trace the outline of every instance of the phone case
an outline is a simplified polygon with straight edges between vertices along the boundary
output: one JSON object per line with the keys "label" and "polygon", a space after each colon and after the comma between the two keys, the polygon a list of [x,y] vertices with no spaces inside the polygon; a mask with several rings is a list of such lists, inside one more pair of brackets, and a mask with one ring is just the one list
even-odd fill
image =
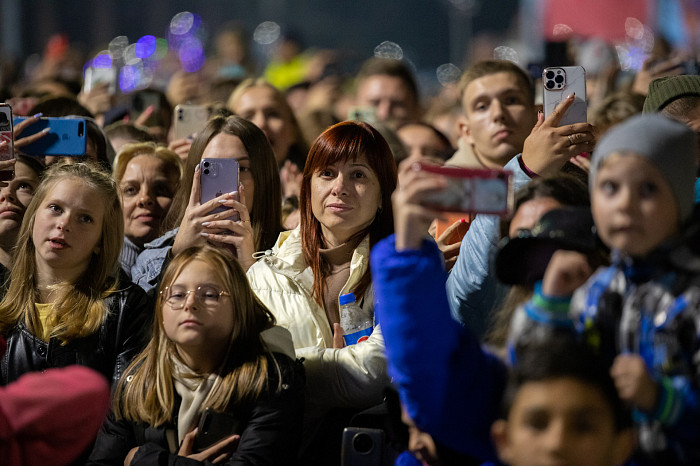
{"label": "phone case", "polygon": [[[0,149],[0,161],[11,160],[14,156],[14,146],[13,127],[12,110],[11,106],[5,103],[0,103],[0,142],[7,141],[8,143],[6,147]],[[13,176],[13,169],[11,168],[7,170],[0,170],[0,181],[9,181]]]}
{"label": "phone case", "polygon": [[[201,162],[200,169],[201,191],[201,202],[203,203],[229,192],[238,191],[239,167],[238,160],[234,159],[214,159],[204,158]],[[213,213],[222,212],[229,209],[226,207],[218,207],[210,212]],[[237,215],[229,218],[235,221],[239,220]]]}
{"label": "phone case", "polygon": [[341,455],[341,466],[381,466],[383,463],[384,449],[384,431],[379,429],[356,427],[346,427],[343,432],[342,438]]}
{"label": "phone case", "polygon": [[[41,118],[36,122],[27,127],[23,132],[22,136],[28,136],[44,130],[46,128],[50,128],[49,133],[32,143],[21,148],[21,151],[26,154],[36,156],[81,156],[85,154],[86,148],[86,123],[84,119],[80,118],[49,118]],[[16,125],[27,118],[24,117],[14,117],[14,124]]]}
{"label": "phone case", "polygon": [[161,98],[159,93],[149,90],[144,90],[133,93],[130,98],[130,117],[132,121],[137,119],[149,106],[153,106],[153,111],[149,118],[146,120],[146,126],[162,126],[163,122],[161,121],[160,110]]}
{"label": "phone case", "polygon": [[512,172],[506,170],[486,169],[471,169],[421,164],[419,169],[447,177],[449,181],[447,186],[443,190],[425,195],[423,199],[423,205],[440,211],[491,214],[504,216],[509,214],[512,208],[514,196],[512,186]]}
{"label": "phone case", "polygon": [[542,74],[543,86],[543,102],[545,118],[549,116],[560,102],[566,99],[571,93],[575,94],[575,101],[567,110],[560,122],[558,126],[563,126],[575,123],[583,123],[587,121],[586,87],[585,82],[585,71],[583,67],[579,66],[565,66],[563,67],[549,67],[544,70]]}
{"label": "phone case", "polygon": [[206,449],[221,440],[232,435],[241,433],[243,429],[240,421],[230,414],[224,413],[218,413],[210,409],[206,409],[202,414],[198,426],[198,431],[195,437],[193,448],[194,452],[200,452]]}
{"label": "phone case", "polygon": [[211,114],[211,110],[208,106],[200,105],[180,104],[175,107],[174,116],[174,130],[175,138],[180,139],[186,138],[201,131],[205,126]]}
{"label": "phone case", "polygon": [[88,67],[85,71],[84,80],[84,91],[88,92],[101,83],[109,83],[109,93],[112,94],[116,93],[117,73],[115,68]]}

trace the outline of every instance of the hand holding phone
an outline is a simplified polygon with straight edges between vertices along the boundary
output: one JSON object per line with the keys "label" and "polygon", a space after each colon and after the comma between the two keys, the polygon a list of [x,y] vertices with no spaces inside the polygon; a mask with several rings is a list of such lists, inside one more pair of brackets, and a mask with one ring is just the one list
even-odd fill
{"label": "hand holding phone", "polygon": [[[40,156],[83,156],[86,151],[86,137],[87,131],[85,119],[80,118],[40,118],[34,123],[24,128],[22,133],[23,137],[28,137],[41,132],[47,133],[33,142],[22,146],[21,151],[27,155]],[[15,117],[13,122],[16,126],[25,121],[28,117]]]}
{"label": "hand holding phone", "polygon": [[[239,180],[239,164],[237,159],[215,159],[205,158],[201,160],[200,170],[201,190],[201,203],[203,203],[227,193],[238,190]],[[216,213],[228,210],[226,207],[220,206],[209,213]],[[229,219],[235,221],[239,220],[239,214],[236,214]]]}
{"label": "hand holding phone", "polygon": [[574,95],[574,101],[564,114],[559,123],[559,127],[576,123],[585,123],[587,120],[587,110],[585,76],[585,71],[583,67],[579,66],[566,66],[564,67],[550,67],[545,69],[542,74],[544,91],[543,96],[545,118],[549,116],[557,106],[570,95]]}
{"label": "hand holding phone", "polygon": [[218,413],[208,408],[201,414],[196,436],[194,440],[193,449],[195,453],[201,452],[220,441],[235,434],[240,434],[243,430],[243,426],[241,422],[233,416],[227,413]]}
{"label": "hand holding phone", "polygon": [[[12,108],[7,103],[0,103],[0,143],[4,143],[0,147],[0,161],[7,161],[14,158],[14,146],[13,125]],[[12,179],[14,171],[12,167],[6,169],[0,170],[0,181],[8,181]]]}
{"label": "hand holding phone", "polygon": [[491,214],[504,216],[510,213],[513,203],[512,172],[504,170],[488,169],[473,169],[439,166],[420,163],[419,169],[429,173],[441,175],[447,178],[447,186],[442,190],[424,195],[422,201],[423,205],[440,211]]}

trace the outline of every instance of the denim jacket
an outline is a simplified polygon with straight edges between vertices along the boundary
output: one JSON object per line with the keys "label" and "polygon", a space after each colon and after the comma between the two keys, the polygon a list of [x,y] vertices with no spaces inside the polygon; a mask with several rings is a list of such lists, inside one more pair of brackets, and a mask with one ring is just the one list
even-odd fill
{"label": "denim jacket", "polygon": [[140,253],[131,269],[131,278],[133,282],[141,287],[147,293],[152,294],[157,287],[160,275],[169,252],[173,244],[179,228],[176,228],[167,232],[160,237],[144,245],[144,250]]}

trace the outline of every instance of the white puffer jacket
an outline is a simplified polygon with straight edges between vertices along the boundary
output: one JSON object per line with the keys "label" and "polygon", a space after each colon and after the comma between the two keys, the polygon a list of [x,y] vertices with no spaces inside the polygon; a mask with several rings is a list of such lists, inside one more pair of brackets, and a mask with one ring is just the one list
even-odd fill
{"label": "white puffer jacket", "polygon": [[[369,339],[354,345],[340,349],[333,349],[333,334],[324,309],[312,297],[313,274],[311,268],[307,266],[303,257],[299,228],[290,232],[282,232],[273,249],[267,251],[247,272],[252,289],[276,317],[278,325],[288,329],[292,336],[297,358],[304,358],[307,379],[306,400],[308,422],[329,408],[339,407],[354,408],[366,408],[382,402],[383,391],[389,380],[384,352],[384,342],[379,326],[375,327]],[[351,261],[349,279],[342,289],[341,295],[349,292],[369,266],[369,238],[367,235],[354,252]],[[363,308],[374,306],[371,286],[360,303]]]}

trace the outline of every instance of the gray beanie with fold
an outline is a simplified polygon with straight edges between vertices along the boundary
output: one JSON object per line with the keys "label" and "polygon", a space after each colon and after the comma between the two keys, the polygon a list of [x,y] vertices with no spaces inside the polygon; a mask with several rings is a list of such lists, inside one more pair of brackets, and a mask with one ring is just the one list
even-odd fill
{"label": "gray beanie with fold", "polygon": [[694,201],[694,186],[696,178],[698,151],[697,135],[685,125],[658,114],[644,114],[634,116],[609,130],[601,139],[593,153],[589,178],[589,187],[592,192],[597,172],[604,161],[615,152],[630,151],[648,159],[660,170],[669,183],[677,202],[681,223],[690,216]]}

